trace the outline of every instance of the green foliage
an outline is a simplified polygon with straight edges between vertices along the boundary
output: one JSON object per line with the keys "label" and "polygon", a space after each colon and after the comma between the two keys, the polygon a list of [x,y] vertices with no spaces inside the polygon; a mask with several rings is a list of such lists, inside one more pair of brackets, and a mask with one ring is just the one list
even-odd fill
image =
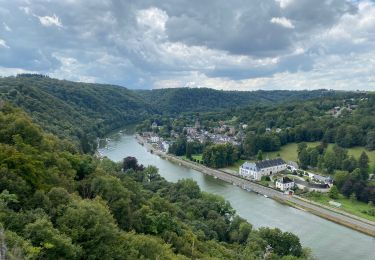
{"label": "green foliage", "polygon": [[173,89],[166,89],[144,90],[136,91],[137,94],[143,98],[146,102],[154,107],[159,111],[168,114],[179,114],[183,112],[199,112],[216,111],[226,109],[231,109],[235,107],[242,107],[257,103],[270,104],[294,100],[304,100],[324,96],[334,95],[334,92],[328,92],[324,90],[310,91],[225,91],[221,91],[205,88],[175,88]]}
{"label": "green foliage", "polygon": [[367,174],[369,169],[369,158],[367,154],[365,153],[367,152],[362,152],[359,158],[358,164],[359,168],[363,174]]}
{"label": "green foliage", "polygon": [[[0,122],[11,122],[2,124],[1,131],[10,137],[0,141],[0,222],[5,231],[0,230],[0,239],[5,241],[10,259],[187,259],[229,258],[242,259],[243,253],[250,259],[258,258],[266,253],[266,245],[272,245],[276,257],[291,255],[303,255],[299,253],[300,241],[288,233],[281,233],[274,229],[253,230],[251,225],[237,216],[229,203],[222,197],[202,192],[196,182],[190,179],[172,183],[166,182],[153,166],[141,167],[135,162],[135,167],[127,167],[122,171],[121,166],[106,159],[100,160],[78,153],[71,144],[45,133],[21,111],[5,106],[0,112]],[[232,146],[224,145],[212,151],[223,151],[223,160],[227,163],[235,159],[236,151]],[[23,127],[15,127],[11,119],[22,123]]]}
{"label": "green foliage", "polygon": [[299,238],[293,234],[289,232],[283,232],[278,229],[272,229],[260,228],[259,233],[260,237],[266,241],[269,246],[271,246],[273,253],[274,253],[280,256],[285,256],[290,255],[294,256],[299,257],[303,254],[302,247],[300,243]]}
{"label": "green foliage", "polygon": [[328,194],[330,198],[334,199],[338,199],[339,197],[339,191],[337,187],[336,186],[332,186],[330,189],[329,194]]}
{"label": "green foliage", "polygon": [[375,130],[374,130],[367,132],[366,141],[366,148],[371,151],[374,150],[375,150]]}
{"label": "green foliage", "polygon": [[81,251],[80,246],[74,245],[73,246],[71,238],[64,234],[61,234],[60,231],[54,228],[52,223],[48,219],[42,218],[44,219],[38,219],[34,222],[26,225],[24,230],[25,238],[30,239],[32,245],[39,248],[39,257],[44,258],[55,258],[78,259],[80,255]]}
{"label": "green foliage", "polygon": [[202,160],[203,158],[203,163],[207,166],[214,168],[221,168],[232,165],[234,162],[238,160],[238,151],[236,147],[231,144],[227,143],[228,144],[218,144],[206,146],[203,151]]}
{"label": "green foliage", "polygon": [[[96,146],[96,137],[101,137],[113,130],[128,124],[139,122],[150,114],[152,110],[137,94],[123,87],[110,85],[79,83],[61,80],[52,79],[47,77],[21,75],[16,77],[10,77],[0,78],[0,98],[9,102],[25,110],[35,121],[41,125],[49,132],[57,135],[61,138],[73,140],[80,149],[84,152],[93,152]],[[14,122],[14,128],[9,129],[14,132],[17,128],[22,128],[25,123],[24,121]],[[37,142],[36,135],[30,134],[31,141]],[[35,129],[29,128],[24,131],[35,131]],[[0,137],[7,137],[1,133]]]}

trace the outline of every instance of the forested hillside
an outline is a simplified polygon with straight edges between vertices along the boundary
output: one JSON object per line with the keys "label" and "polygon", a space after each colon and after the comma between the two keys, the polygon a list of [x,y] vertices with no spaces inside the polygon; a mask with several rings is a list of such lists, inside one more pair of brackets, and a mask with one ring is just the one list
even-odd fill
{"label": "forested hillside", "polygon": [[24,112],[3,102],[0,106],[0,243],[1,253],[5,253],[7,259],[199,259],[264,259],[265,255],[269,259],[307,259],[308,255],[295,235],[275,229],[263,228],[256,230],[247,222],[236,215],[230,204],[221,197],[201,192],[198,185],[190,180],[183,180],[174,184],[166,182],[157,172],[157,168],[150,166],[145,168],[137,163],[136,158],[126,158],[123,164],[117,164],[106,159],[98,160],[88,155],[83,155],[77,151],[73,145],[41,130]]}
{"label": "forested hillside", "polygon": [[0,99],[8,101],[17,106],[23,109],[38,123],[47,131],[57,135],[61,138],[69,138],[79,144],[83,152],[92,152],[95,146],[96,137],[102,137],[110,131],[128,124],[135,123],[147,117],[152,111],[150,107],[139,97],[134,92],[122,87],[110,85],[80,83],[53,79],[39,75],[21,75],[14,77],[0,78]]}
{"label": "forested hillside", "polygon": [[[203,128],[207,128],[211,127],[219,122],[226,122],[235,126],[238,130],[246,135],[244,144],[245,151],[249,156],[254,155],[260,150],[265,151],[276,151],[283,145],[294,142],[306,142],[321,141],[327,143],[335,143],[344,148],[348,148],[358,146],[364,146],[369,150],[375,150],[375,93],[364,93],[344,92],[328,97],[302,101],[300,100],[267,105],[263,104],[257,104],[243,108],[231,109],[224,111],[212,113],[199,113]],[[247,126],[243,128],[239,125]]]}
{"label": "forested hillside", "polygon": [[255,104],[273,105],[272,104],[298,100],[298,101],[321,97],[328,97],[342,95],[342,93],[324,90],[310,91],[256,91],[250,92],[228,91],[219,91],[211,89],[184,88],[174,89],[146,90],[130,90],[123,87],[110,85],[81,83],[54,79],[42,75],[22,74],[15,77],[0,78],[0,99],[10,102],[14,105],[23,109],[48,132],[55,134],[61,138],[68,138],[74,141],[83,152],[93,152],[96,145],[96,137],[102,137],[115,129],[134,123],[138,123],[154,114],[177,114],[185,112],[201,112],[220,111],[230,108],[239,108]]}
{"label": "forested hillside", "polygon": [[201,112],[216,111],[231,108],[243,107],[256,104],[265,104],[267,105],[289,101],[314,99],[313,98],[334,96],[340,94],[337,92],[324,90],[306,91],[285,91],[287,90],[273,91],[222,91],[205,88],[177,88],[173,89],[161,89],[137,91],[137,93],[144,99],[146,103],[153,105],[154,108],[161,112],[168,114],[178,114],[182,112]]}

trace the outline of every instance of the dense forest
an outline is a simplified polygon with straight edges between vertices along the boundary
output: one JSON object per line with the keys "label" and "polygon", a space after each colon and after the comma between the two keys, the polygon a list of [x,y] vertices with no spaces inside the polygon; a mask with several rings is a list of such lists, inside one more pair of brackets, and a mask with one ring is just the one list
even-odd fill
{"label": "dense forest", "polygon": [[84,83],[53,79],[43,75],[21,74],[15,77],[0,77],[0,98],[9,102],[27,112],[32,118],[49,132],[54,134],[61,138],[67,138],[74,141],[77,146],[84,152],[93,152],[96,147],[96,137],[102,137],[113,130],[130,124],[139,123],[148,118],[158,115],[170,115],[182,113],[222,111],[226,109],[244,108],[250,105],[261,104],[269,106],[273,104],[299,100],[308,100],[316,98],[343,95],[337,92],[324,90],[308,91],[254,91],[250,92],[230,91],[221,91],[209,89],[192,89],[188,88],[149,90],[130,90],[120,86]]}
{"label": "dense forest", "polygon": [[189,259],[208,259],[212,258],[233,259],[292,259],[309,258],[309,251],[302,248],[298,237],[290,233],[268,228],[254,229],[248,222],[236,215],[230,204],[221,197],[200,191],[199,187],[193,180],[183,180],[173,184],[164,180],[153,166],[144,167],[138,164],[135,158],[125,158],[123,163],[115,163],[106,159],[98,160],[91,156],[80,153],[72,143],[45,132],[22,111],[2,101],[0,108],[0,247],[8,259]]}
{"label": "dense forest", "polygon": [[56,135],[62,138],[66,138],[74,141],[83,152],[90,152],[94,151],[96,143],[96,137],[101,137],[113,130],[129,124],[136,123],[144,119],[152,113],[152,109],[139,97],[134,92],[122,87],[109,85],[80,83],[62,80],[53,79],[40,75],[30,75],[26,74],[13,77],[0,78],[0,99],[8,101],[27,112],[35,121],[44,127],[47,131]]}
{"label": "dense forest", "polygon": [[222,110],[234,108],[239,108],[257,104],[265,104],[269,105],[277,103],[299,100],[299,101],[338,95],[338,92],[325,90],[303,91],[289,91],[283,90],[265,91],[261,90],[257,91],[222,91],[205,88],[174,88],[170,89],[165,89],[143,90],[136,91],[136,93],[140,95],[146,103],[150,104],[159,112],[166,114],[172,114],[177,115],[184,112],[205,112]]}
{"label": "dense forest", "polygon": [[[246,135],[244,143],[244,153],[249,156],[256,155],[259,150],[266,151],[277,151],[283,145],[294,142],[304,142],[321,141],[327,143],[335,143],[341,147],[347,148],[358,146],[364,146],[369,150],[375,150],[375,93],[361,93],[343,92],[332,97],[328,97],[310,100],[289,102],[271,105],[258,104],[244,108],[232,109],[223,112],[209,113],[200,113],[203,128],[207,129],[215,122],[232,120],[237,128],[241,125],[245,124],[247,129],[238,129]],[[336,106],[342,109],[340,115],[334,116],[331,112]]]}

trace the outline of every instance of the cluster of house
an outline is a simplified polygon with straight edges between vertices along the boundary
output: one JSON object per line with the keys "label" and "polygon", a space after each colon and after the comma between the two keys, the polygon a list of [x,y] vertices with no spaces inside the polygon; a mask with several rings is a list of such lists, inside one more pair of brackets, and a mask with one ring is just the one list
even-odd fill
{"label": "cluster of house", "polygon": [[163,139],[163,138],[152,132],[145,132],[141,135],[148,141],[146,142],[156,145],[158,149],[164,152],[168,152],[169,148],[169,147],[171,144],[171,142]]}
{"label": "cluster of house", "polygon": [[212,133],[205,131],[198,130],[192,127],[185,127],[184,130],[186,130],[186,136],[188,141],[197,141],[203,143],[206,141],[209,141],[216,144],[221,144],[230,143],[234,145],[240,145],[241,140],[239,137],[235,136],[230,136],[226,134]]}
{"label": "cluster of house", "polygon": [[221,122],[219,127],[214,127],[211,132],[201,129],[199,119],[197,117],[194,127],[183,127],[184,133],[186,130],[186,136],[188,141],[197,141],[202,143],[206,141],[212,142],[216,144],[221,144],[230,143],[234,145],[239,145],[244,137],[240,134],[236,135],[235,127],[226,125]]}
{"label": "cluster of house", "polygon": [[[293,171],[299,168],[294,162],[286,162],[280,158],[275,159],[258,161],[256,162],[246,162],[240,166],[239,171],[239,175],[247,179],[256,181],[260,181],[263,176],[270,176],[288,169],[289,171]],[[304,172],[305,176],[308,176],[311,181],[309,182],[296,178],[291,179],[285,176],[277,179],[275,183],[275,187],[283,191],[287,191],[290,190],[296,186],[301,189],[305,189],[306,188],[310,191],[316,191],[327,192],[332,185],[333,181],[331,177],[322,176],[320,175],[307,172]]]}
{"label": "cluster of house", "polygon": [[[288,166],[285,161],[278,157],[277,159],[257,161],[258,162],[246,162],[240,166],[239,171],[239,175],[247,179],[259,181],[264,176],[270,176],[273,174],[286,170]],[[276,180],[276,188],[281,189],[279,190],[285,191],[289,190],[293,188],[295,184],[293,180],[291,180],[287,177],[283,177]]]}
{"label": "cluster of house", "polygon": [[348,104],[347,105],[341,106],[337,106],[328,111],[328,113],[332,115],[334,117],[338,117],[343,113],[341,112],[346,111],[350,113],[358,107],[358,105]]}

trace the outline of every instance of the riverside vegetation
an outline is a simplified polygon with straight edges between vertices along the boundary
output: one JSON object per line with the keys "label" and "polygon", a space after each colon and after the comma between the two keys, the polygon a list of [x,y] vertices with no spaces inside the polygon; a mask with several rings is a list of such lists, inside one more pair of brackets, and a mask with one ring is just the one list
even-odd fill
{"label": "riverside vegetation", "polygon": [[[215,168],[228,167],[237,171],[240,164],[247,160],[259,160],[270,155],[274,158],[282,155],[285,160],[291,159],[298,162],[301,168],[330,176],[334,179],[335,187],[342,196],[353,202],[350,212],[370,219],[374,218],[375,184],[375,113],[375,94],[371,92],[339,92],[332,95],[326,94],[322,97],[314,98],[302,102],[294,101],[272,104],[256,104],[246,107],[199,113],[199,117],[194,113],[181,114],[177,116],[155,116],[151,119],[146,120],[137,127],[139,132],[151,131],[167,140],[171,140],[172,144],[169,148],[170,153],[203,163],[207,166]],[[205,132],[212,136],[218,132],[222,136],[234,139],[240,145],[222,144],[203,137]],[[185,137],[187,128],[192,129],[198,117],[200,122],[198,133]],[[356,213],[355,201],[367,203],[368,207]],[[158,128],[151,129],[151,122],[158,122]],[[194,140],[195,135],[200,139]]]}
{"label": "riverside vegetation", "polygon": [[[223,198],[202,192],[194,181],[182,180],[175,184],[169,183],[159,176],[156,168],[139,166],[134,158],[127,158],[122,165],[105,159],[99,160],[91,155],[96,149],[96,137],[102,137],[119,127],[134,123],[140,123],[139,128],[147,127],[156,119],[162,127],[158,134],[168,136],[170,129],[179,130],[192,118],[191,111],[201,111],[202,127],[207,128],[221,120],[236,123],[248,123],[249,127],[245,132],[244,143],[238,148],[230,146],[224,147],[209,144],[210,154],[203,146],[189,147],[189,157],[194,158],[194,152],[203,154],[200,158],[215,167],[230,165],[239,158],[250,158],[261,151],[277,150],[285,143],[308,141],[329,141],[345,147],[364,145],[371,149],[374,124],[372,110],[374,102],[373,94],[325,91],[277,92],[226,92],[211,90],[178,89],[154,91],[134,91],[111,85],[90,84],[56,80],[40,75],[21,75],[16,77],[0,78],[0,246],[10,259],[125,259],[227,258],[236,259],[287,259],[310,258],[309,249],[303,249],[297,237],[290,233],[268,228],[253,229],[251,224],[240,218]],[[333,120],[324,111],[343,100],[353,98],[365,100],[354,113]],[[265,127],[288,129],[287,133],[265,132]],[[225,161],[209,156],[213,153],[221,153]],[[348,136],[349,143],[340,143],[341,135]],[[237,100],[234,108],[229,109],[232,100]],[[150,93],[155,93],[155,98],[150,102]],[[202,97],[202,93],[209,95],[210,99]],[[196,98],[182,98],[196,94]],[[178,102],[186,102],[185,107]]]}
{"label": "riverside vegetation", "polygon": [[[151,166],[145,168],[137,163],[136,158],[126,158],[123,163],[115,163],[107,159],[100,160],[85,152],[79,131],[85,128],[69,115],[52,123],[47,120],[50,99],[69,109],[76,106],[63,99],[69,100],[74,93],[59,101],[48,95],[46,99],[39,97],[39,90],[25,86],[15,86],[2,95],[24,108],[32,116],[33,120],[23,111],[4,101],[0,101],[0,244],[1,252],[8,259],[185,259],[198,258],[207,259],[214,258],[237,259],[310,259],[309,250],[302,248],[298,237],[291,233],[269,228],[253,229],[250,223],[236,215],[230,204],[221,197],[202,192],[194,181],[184,180],[174,184],[168,182],[161,178],[156,168]],[[89,125],[94,126],[97,122],[99,112],[91,114],[84,106],[80,108]],[[65,123],[70,125],[78,131],[61,132]],[[50,116],[62,114],[63,107],[58,107]],[[26,97],[27,92],[31,99],[26,102],[20,97]],[[28,83],[27,78],[20,79],[24,85]],[[93,106],[93,111],[100,111],[98,107]],[[33,111],[33,105],[41,109]],[[0,89],[4,92],[5,87],[1,85]],[[62,135],[63,139],[53,134]],[[84,85],[90,89],[90,85]]]}

